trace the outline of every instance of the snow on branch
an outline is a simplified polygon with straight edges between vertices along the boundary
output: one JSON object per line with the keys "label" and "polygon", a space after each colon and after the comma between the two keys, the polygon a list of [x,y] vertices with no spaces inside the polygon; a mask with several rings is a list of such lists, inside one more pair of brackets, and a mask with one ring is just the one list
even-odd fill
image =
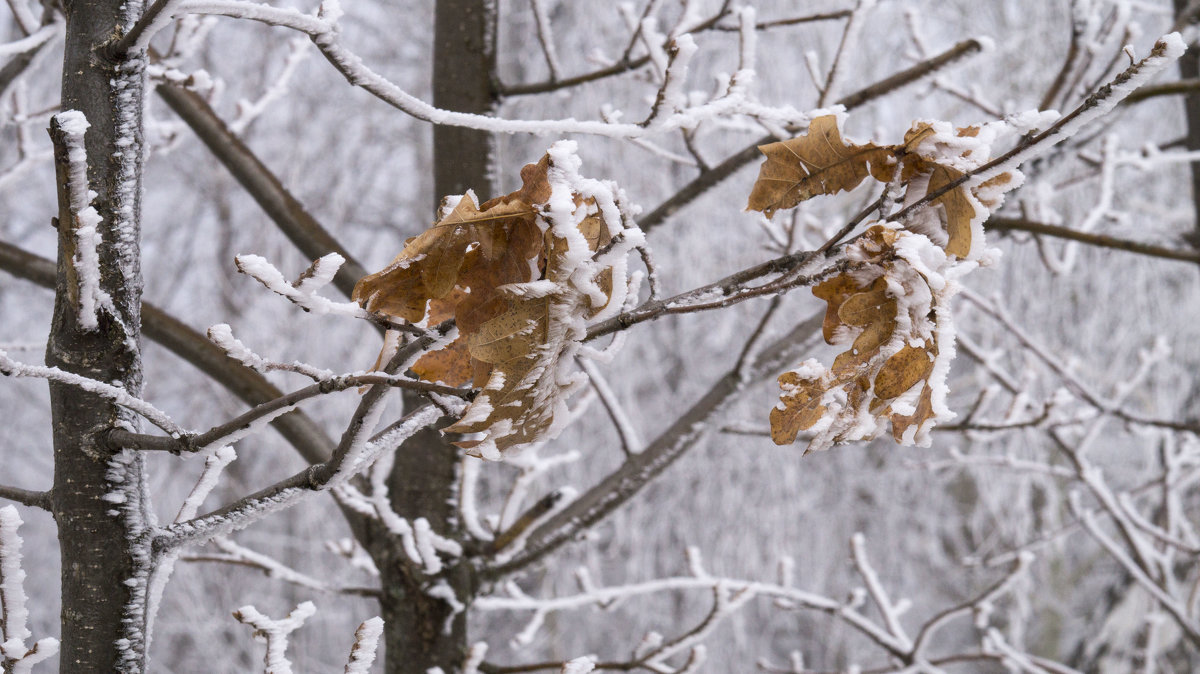
{"label": "snow on branch", "polygon": [[175,438],[188,432],[178,425],[164,412],[158,409],[148,402],[131,394],[122,387],[102,382],[65,371],[55,367],[31,365],[12,360],[5,351],[0,350],[0,374],[13,377],[26,377],[46,379],[73,386],[99,396],[139,414],[159,428]]}
{"label": "snow on branch", "polygon": [[83,113],[73,109],[55,114],[51,122],[51,136],[55,144],[60,165],[60,173],[65,173],[66,199],[72,221],[71,226],[75,236],[72,264],[73,277],[68,278],[70,292],[77,304],[79,326],[88,332],[99,328],[97,311],[102,308],[108,309],[111,315],[116,316],[111,297],[102,289],[99,255],[101,236],[99,228],[102,218],[90,202],[96,194],[88,186],[88,158],[84,142],[85,134],[90,125]]}
{"label": "snow on branch", "polygon": [[960,177],[935,190],[931,190],[924,196],[888,217],[889,221],[904,221],[916,212],[964,184],[975,187],[999,175],[1017,170],[1019,165],[1044,154],[1059,143],[1072,137],[1088,124],[1105,115],[1134,91],[1177,61],[1188,48],[1178,31],[1159,38],[1147,57],[1131,65],[1112,80],[1092,93],[1083,103],[1025,143],[1021,143],[1009,151],[978,167],[966,172]]}
{"label": "snow on branch", "polygon": [[743,68],[724,90],[709,100],[692,104],[682,94],[686,62],[695,50],[695,43],[683,27],[672,36],[677,52],[672,59],[673,66],[663,62],[664,79],[658,93],[658,102],[644,122],[618,122],[619,113],[612,115],[613,122],[590,120],[524,120],[504,119],[440,109],[409,93],[364,64],[361,58],[342,44],[338,22],[341,12],[335,1],[326,0],[316,15],[244,0],[184,0],[177,13],[216,15],[254,21],[295,30],[308,35],[329,62],[352,84],[364,89],[384,102],[415,118],[435,124],[471,128],[497,133],[530,133],[539,135],[590,134],[623,139],[633,139],[694,127],[702,121],[728,115],[743,115],[778,125],[801,124],[809,117],[789,107],[767,108],[747,99],[750,70]]}
{"label": "snow on branch", "polygon": [[368,674],[371,666],[375,659],[379,640],[383,633],[384,621],[379,617],[373,617],[360,624],[355,633],[355,640],[347,663],[344,669],[344,674]]}
{"label": "snow on branch", "polygon": [[[328,461],[310,466],[285,479],[213,512],[168,526],[155,538],[155,549],[164,551],[208,540],[248,526],[272,513],[285,509],[312,495],[338,486],[373,463],[388,448],[369,441],[370,435],[383,411],[387,386],[374,385],[364,396],[333,455]],[[398,442],[436,421],[442,414],[435,405],[426,405],[410,413],[394,432],[393,441]]]}
{"label": "snow on branch", "polygon": [[15,506],[0,507],[0,670],[14,674],[28,674],[34,665],[51,657],[59,651],[59,641],[53,638],[42,638],[29,648],[24,642],[32,636],[27,626],[28,618],[27,598],[24,588],[25,573],[21,565],[21,554],[22,540],[17,532],[22,522]]}
{"label": "snow on branch", "polygon": [[[974,598],[934,614],[920,628],[916,639],[909,639],[897,620],[906,602],[892,603],[863,553],[865,541],[857,534],[851,544],[855,568],[869,589],[852,593],[845,602],[792,587],[790,580],[790,560],[783,560],[780,582],[772,583],[713,576],[701,567],[698,552],[688,550],[689,575],[607,587],[598,586],[585,571],[578,594],[546,598],[532,598],[511,582],[500,585],[506,595],[477,597],[473,607],[482,611],[530,612],[530,622],[512,639],[516,648],[530,643],[551,613],[595,607],[606,608],[618,601],[667,592],[706,591],[713,593],[713,608],[699,623],[671,640],[652,632],[634,652],[632,661],[608,664],[608,668],[680,673],[694,670],[705,659],[703,640],[722,620],[756,597],[773,599],[777,607],[787,610],[814,610],[833,615],[870,640],[888,656],[912,668],[903,671],[935,671],[940,662],[952,663],[975,657],[978,652],[946,653],[926,658],[930,642],[951,620],[967,616],[975,618],[981,639],[985,638],[993,603],[1013,588],[1015,581],[1027,571],[1033,555],[1023,553],[1001,579]],[[873,597],[883,616],[883,626],[873,621],[860,610],[867,594]],[[679,668],[668,665],[665,660],[688,652],[687,662]],[[790,671],[766,666],[766,671]],[[999,660],[994,656],[982,656],[986,660]]]}
{"label": "snow on branch", "polygon": [[316,612],[316,606],[310,601],[306,601],[297,606],[286,618],[278,620],[271,619],[261,613],[252,605],[243,606],[233,613],[235,619],[254,628],[253,636],[257,640],[266,641],[266,652],[264,658],[264,674],[292,674],[292,663],[287,659],[286,652],[290,634],[302,626],[304,622]]}
{"label": "snow on branch", "polygon": [[38,48],[51,40],[63,29],[64,24],[60,19],[46,24],[27,36],[10,42],[0,44],[0,61]]}
{"label": "snow on branch", "polygon": [[218,448],[206,458],[204,468],[199,478],[182,505],[174,521],[178,523],[194,518],[201,505],[217,484],[224,469],[237,458],[236,453],[231,446],[225,445]]}
{"label": "snow on branch", "polygon": [[229,538],[217,537],[211,543],[221,552],[217,553],[199,553],[182,555],[181,560],[189,562],[211,562],[237,565],[259,570],[268,577],[308,589],[327,593],[377,597],[380,591],[373,588],[336,586],[293,569],[273,558],[240,545]]}
{"label": "snow on branch", "polygon": [[238,271],[253,277],[270,290],[288,299],[306,311],[319,315],[330,313],[371,320],[372,316],[355,302],[334,302],[315,293],[329,283],[345,261],[339,253],[330,253],[318,259],[294,282],[288,282],[279,270],[263,257],[256,255],[238,255],[235,259]]}
{"label": "snow on branch", "polygon": [[329,380],[335,377],[334,373],[328,369],[319,368],[297,361],[290,363],[283,363],[269,360],[256,353],[233,335],[231,327],[227,324],[214,324],[207,332],[209,339],[224,351],[231,358],[256,371],[262,373],[273,371],[285,371],[297,373],[317,381]]}

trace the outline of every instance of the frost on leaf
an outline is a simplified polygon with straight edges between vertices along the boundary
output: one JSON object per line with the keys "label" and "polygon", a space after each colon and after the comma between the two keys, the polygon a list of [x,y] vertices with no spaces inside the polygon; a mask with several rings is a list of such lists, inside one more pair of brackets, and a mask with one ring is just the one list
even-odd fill
{"label": "frost on leaf", "polygon": [[828,368],[814,358],[779,376],[780,402],[770,413],[771,435],[776,444],[791,444],[803,430],[811,434],[808,451],[827,449],[834,444],[871,439],[890,425],[894,439],[902,444],[929,444],[929,431],[937,421],[954,417],[946,405],[946,377],[954,352],[954,335],[949,303],[961,277],[978,266],[985,257],[983,222],[1002,201],[1004,193],[1019,186],[1023,176],[1013,170],[981,182],[968,180],[970,173],[987,162],[995,140],[1020,130],[1003,121],[956,129],[946,121],[913,123],[900,145],[853,145],[842,139],[834,115],[813,119],[804,137],[760,147],[766,158],[750,197],[749,208],[771,216],[776,210],[790,208],[811,197],[855,189],[869,176],[881,183],[895,183],[903,188],[905,205],[926,204],[923,208],[908,209],[902,223],[873,223],[844,250],[849,269],[814,286],[812,293],[827,304],[822,330],[826,343],[844,348]]}
{"label": "frost on leaf", "polygon": [[[897,167],[902,166],[900,180],[906,187],[906,204],[949,187],[965,175],[965,170],[987,161],[989,144],[996,130],[986,126],[955,129],[944,123],[917,122],[906,134],[903,143],[895,145],[850,144],[841,137],[836,116],[826,115],[813,119],[806,134],[791,140],[764,145],[759,148],[766,158],[751,192],[747,208],[772,217],[777,210],[792,208],[809,198],[856,189],[868,176],[885,185],[895,178]],[[948,253],[964,259],[976,259],[983,249],[975,243],[982,238],[982,222],[988,213],[975,192],[1012,189],[1010,174],[1002,174],[974,190],[965,180],[933,199],[937,230],[922,232],[938,240]]]}
{"label": "frost on leaf", "polygon": [[565,419],[565,399],[583,380],[570,368],[591,320],[603,319],[623,305],[627,287],[624,273],[626,253],[640,241],[640,232],[623,227],[618,190],[610,183],[582,178],[572,142],[559,142],[538,162],[522,169],[523,188],[476,207],[469,194],[461,199],[447,216],[409,243],[389,268],[360,280],[353,297],[368,308],[415,322],[455,318],[460,336],[446,348],[426,354],[412,368],[422,378],[458,385],[470,382],[483,390],[446,432],[482,434],[456,443],[476,455],[496,459],[512,448],[553,437],[559,429],[555,421]]}
{"label": "frost on leaf", "polygon": [[890,179],[889,167],[895,163],[896,148],[871,144],[859,146],[847,143],[840,136],[836,115],[827,115],[815,118],[804,136],[758,147],[766,158],[749,198],[748,209],[764,212],[770,218],[776,210],[792,208],[801,202],[818,195],[833,194],[854,189],[870,174],[884,182]]}
{"label": "frost on leaf", "polygon": [[[782,391],[779,405],[770,414],[772,437],[777,444],[791,444],[802,429],[814,432],[808,451],[826,449],[833,444],[873,438],[885,421],[891,421],[895,440],[908,444],[921,441],[935,419],[933,390],[941,390],[946,368],[936,369],[939,356],[954,353],[942,343],[949,314],[933,286],[947,287],[942,276],[932,280],[917,270],[931,260],[944,268],[950,258],[925,237],[890,226],[876,225],[851,246],[850,257],[866,264],[859,271],[842,273],[814,287],[813,293],[827,303],[823,334],[829,344],[847,347],[828,369],[813,359],[778,378]],[[923,256],[922,264],[914,266],[905,257],[909,255]]]}

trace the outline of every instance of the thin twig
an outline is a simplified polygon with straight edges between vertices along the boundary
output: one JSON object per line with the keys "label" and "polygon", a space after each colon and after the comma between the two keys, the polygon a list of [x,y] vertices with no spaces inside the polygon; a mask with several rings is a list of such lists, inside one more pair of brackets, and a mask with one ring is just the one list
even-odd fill
{"label": "thin twig", "polygon": [[1192,250],[1176,249],[1119,238],[1107,235],[1088,233],[1066,227],[1037,222],[1021,218],[1003,217],[997,216],[989,219],[985,226],[989,231],[1021,231],[1075,241],[1094,246],[1124,251],[1148,256],[1196,263],[1200,264],[1200,252]]}
{"label": "thin twig", "polygon": [[259,405],[231,420],[202,433],[182,435],[178,437],[158,436],[134,433],[120,429],[108,431],[107,442],[113,449],[136,449],[150,451],[167,451],[175,454],[199,452],[218,444],[229,444],[231,438],[250,428],[256,422],[268,417],[273,418],[282,412],[288,411],[302,401],[319,396],[369,385],[379,385],[410,390],[425,393],[435,393],[469,399],[472,393],[468,390],[378,373],[369,373],[360,375],[346,375],[327,379]]}
{"label": "thin twig", "polygon": [[0,498],[10,500],[27,506],[39,508],[47,511],[51,509],[52,493],[49,491],[35,491],[2,485],[0,485]]}
{"label": "thin twig", "polygon": [[[759,139],[707,171],[702,173],[646,215],[638,218],[639,226],[648,233],[684,207],[718,184],[761,156],[757,146],[776,141],[775,136],[769,135]],[[848,111],[920,80],[970,55],[983,51],[983,43],[974,39],[968,39],[933,57],[925,60],[836,101]],[[787,129],[792,133],[800,129]]]}

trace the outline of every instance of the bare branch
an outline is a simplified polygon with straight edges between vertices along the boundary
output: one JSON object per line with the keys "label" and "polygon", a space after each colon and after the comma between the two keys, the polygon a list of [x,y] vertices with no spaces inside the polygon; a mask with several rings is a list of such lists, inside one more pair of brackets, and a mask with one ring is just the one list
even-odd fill
{"label": "bare branch", "polygon": [[1193,250],[1175,249],[1099,234],[1084,232],[1067,227],[1037,222],[1021,218],[1003,217],[996,216],[989,219],[985,225],[987,229],[994,231],[1021,231],[1079,242],[1094,246],[1124,251],[1148,256],[1196,263],[1200,264],[1200,252]]}
{"label": "bare branch", "polygon": [[[481,564],[480,575],[485,578],[499,578],[524,568],[574,538],[578,531],[588,528],[639,493],[643,488],[686,452],[700,443],[714,428],[706,422],[734,402],[743,389],[741,372],[734,370],[722,377],[708,392],[643,451],[626,459],[621,466],[531,532],[523,548],[509,558]],[[796,350],[806,345],[819,331],[823,316],[819,314],[799,323],[796,328],[778,339],[758,355],[748,369],[757,376],[780,369]]]}
{"label": "bare branch", "polygon": [[[660,225],[676,212],[760,156],[757,146],[775,141],[775,136],[764,136],[709,170],[702,173],[653,210],[638,219],[639,225],[646,232]],[[983,50],[983,41],[968,39],[939,54],[845,97],[836,102],[849,110],[853,109],[922,79],[968,56],[976,54]],[[795,132],[800,129],[788,129]]]}
{"label": "bare branch", "polygon": [[0,498],[16,502],[26,506],[39,508],[43,510],[50,510],[51,506],[52,492],[48,491],[44,491],[40,492],[2,485],[0,485]]}
{"label": "bare branch", "polygon": [[161,83],[155,91],[182,120],[189,125],[205,145],[247,191],[279,228],[307,258],[316,259],[335,251],[345,260],[333,279],[334,286],[347,297],[351,295],[354,285],[368,273],[356,260],[304,207],[283,184],[280,180],[229,128],[201,96],[183,88]]}

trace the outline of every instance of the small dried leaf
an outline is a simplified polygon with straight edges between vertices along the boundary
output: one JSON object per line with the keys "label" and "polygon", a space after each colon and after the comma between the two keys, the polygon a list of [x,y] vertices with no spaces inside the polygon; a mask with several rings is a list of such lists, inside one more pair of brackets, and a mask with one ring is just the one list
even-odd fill
{"label": "small dried leaf", "polygon": [[[972,243],[971,221],[977,216],[967,188],[964,183],[935,199],[933,203],[941,205],[945,211],[948,242],[945,248],[947,253],[962,258],[968,257]],[[930,176],[928,187],[929,193],[936,192],[963,176],[963,173],[955,169],[936,164]]]}
{"label": "small dried leaf", "polygon": [[929,376],[933,367],[933,358],[925,346],[917,347],[907,345],[886,360],[876,377],[874,383],[874,392],[877,398],[886,400],[898,397]]}
{"label": "small dried leaf", "polygon": [[841,324],[838,314],[842,303],[851,296],[862,291],[862,289],[850,274],[841,273],[813,287],[812,292],[815,297],[826,301],[828,305],[823,324],[823,337],[827,343],[832,344],[834,332]]}
{"label": "small dried leaf", "polygon": [[763,212],[767,217],[772,217],[775,211],[790,208],[814,196],[852,190],[874,171],[890,172],[887,167],[894,165],[896,151],[894,147],[869,144],[860,146],[847,143],[841,138],[835,115],[825,115],[812,120],[805,135],[790,140],[763,145],[758,148],[766,158],[750,194],[747,209]]}
{"label": "small dried leaf", "polygon": [[884,317],[894,317],[896,312],[896,301],[886,293],[886,282],[882,277],[872,286],[872,290],[855,294],[846,299],[838,310],[838,318],[842,323],[852,326],[865,326],[878,321]]}
{"label": "small dried leaf", "polygon": [[799,431],[808,429],[817,422],[825,411],[825,407],[820,404],[823,394],[819,381],[802,379],[794,372],[786,372],[777,379],[782,390],[781,401],[783,408],[775,407],[770,413],[771,438],[779,446],[793,443]]}
{"label": "small dried leaf", "polygon": [[912,426],[920,427],[935,417],[932,407],[932,389],[927,383],[920,394],[914,413],[910,415],[894,414],[890,416],[894,440],[899,443],[904,441],[904,436],[907,430]]}

